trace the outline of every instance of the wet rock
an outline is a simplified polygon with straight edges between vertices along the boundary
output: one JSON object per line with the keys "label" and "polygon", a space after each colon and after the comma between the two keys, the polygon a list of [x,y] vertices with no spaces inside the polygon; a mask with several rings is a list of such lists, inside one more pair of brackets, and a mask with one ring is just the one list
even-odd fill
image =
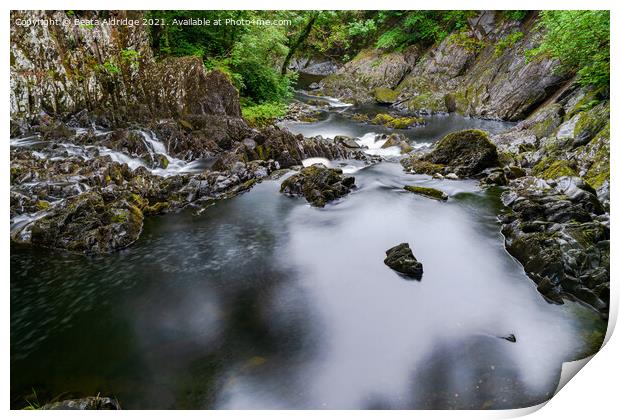
{"label": "wet rock", "polygon": [[432,174],[437,173],[448,174],[453,173],[460,177],[470,177],[479,176],[483,170],[499,165],[496,146],[490,142],[486,132],[479,130],[464,130],[449,134],[443,138],[436,144],[431,152],[424,155],[404,159],[400,162],[408,172]]}
{"label": "wet rock", "polygon": [[500,218],[507,251],[521,262],[526,272],[537,284],[538,291],[551,302],[562,303],[564,294],[568,293],[591,305],[602,313],[607,313],[609,302],[605,287],[609,280],[609,227],[603,220],[604,210],[597,198],[594,190],[577,177],[562,177],[552,182],[529,176],[511,181],[506,192],[502,193],[502,201],[510,210]]}
{"label": "wet rock", "polygon": [[404,189],[415,194],[441,201],[448,201],[448,195],[442,191],[433,188],[420,186],[406,185]]}
{"label": "wet rock", "polygon": [[135,241],[141,232],[143,220],[143,215],[136,202],[130,197],[116,197],[111,189],[101,193],[93,192],[87,192],[68,200],[56,208],[53,212],[34,222],[31,228],[31,244],[39,246],[62,249],[82,253],[105,253],[126,247]]}
{"label": "wet rock", "polygon": [[78,399],[63,400],[63,401],[47,404],[41,407],[41,410],[120,410],[121,408],[117,400],[112,398],[104,397],[100,397],[89,397]]}
{"label": "wet rock", "polygon": [[349,148],[357,149],[362,148],[353,138],[347,136],[343,136],[339,135],[334,138],[335,142]]}
{"label": "wet rock", "polygon": [[402,142],[406,142],[406,137],[399,133],[392,133],[387,136],[386,139],[385,143],[380,147],[382,148],[386,148],[398,146],[399,147]]}
{"label": "wet rock", "polygon": [[355,177],[343,177],[341,169],[336,169],[328,168],[321,164],[316,164],[302,169],[299,173],[292,176],[283,181],[280,191],[286,195],[295,196],[303,196],[312,205],[316,207],[323,207],[329,202],[337,199],[349,193],[355,182]]}
{"label": "wet rock", "polygon": [[417,280],[421,280],[423,273],[423,267],[421,262],[417,261],[410,248],[408,243],[402,243],[387,250],[384,262],[387,266],[400,273]]}
{"label": "wet rock", "polygon": [[366,49],[361,52],[337,71],[321,81],[322,92],[327,95],[353,100],[358,103],[367,103],[375,101],[374,88],[395,88],[411,68],[411,60],[407,59],[406,54],[398,52],[383,53],[373,49]]}
{"label": "wet rock", "polygon": [[390,128],[401,129],[405,129],[418,126],[425,124],[425,119],[418,117],[405,117],[387,114],[378,114],[369,122],[376,125],[383,125]]}
{"label": "wet rock", "polygon": [[374,89],[374,96],[377,103],[382,104],[391,104],[397,101],[399,93],[391,89],[383,87]]}

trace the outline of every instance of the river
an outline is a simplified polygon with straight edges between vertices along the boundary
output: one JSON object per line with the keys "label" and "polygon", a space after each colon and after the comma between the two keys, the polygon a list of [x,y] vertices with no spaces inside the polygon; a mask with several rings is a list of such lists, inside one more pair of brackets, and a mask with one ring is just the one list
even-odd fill
{"label": "river", "polygon": [[[329,162],[355,175],[357,188],[346,197],[321,209],[310,207],[305,200],[279,194],[280,180],[265,180],[246,194],[216,203],[197,216],[190,210],[146,219],[142,235],[132,247],[110,255],[90,257],[18,246],[11,247],[11,407],[20,409],[34,389],[41,401],[96,394],[115,396],[123,408],[300,409],[519,408],[547,400],[556,388],[562,363],[591,353],[592,336],[604,332],[604,324],[592,310],[578,303],[548,304],[517,262],[505,251],[497,217],[501,207],[498,189],[481,189],[474,180],[451,181],[404,173],[395,155],[390,160],[365,167],[357,162]],[[338,105],[326,111],[317,123],[285,123],[289,130],[306,135],[350,135],[372,145],[375,134],[388,130],[352,121],[345,116],[354,108]],[[452,130],[473,127],[499,132],[507,125],[451,115],[430,117],[426,126],[402,131],[414,146],[432,143]],[[383,264],[386,249],[406,241],[425,268],[421,281],[406,280]],[[439,188],[451,197],[445,203],[404,192],[406,183]],[[361,106],[355,112],[378,112]],[[516,343],[501,338],[514,334]]]}

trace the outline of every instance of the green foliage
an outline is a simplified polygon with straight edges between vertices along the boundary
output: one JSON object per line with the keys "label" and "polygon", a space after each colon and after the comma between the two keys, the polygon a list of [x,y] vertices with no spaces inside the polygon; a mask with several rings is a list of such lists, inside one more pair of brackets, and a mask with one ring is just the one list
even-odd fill
{"label": "green foliage", "polygon": [[549,56],[559,59],[562,64],[562,70],[567,72],[576,73],[582,85],[609,86],[610,74],[610,16],[609,11],[599,10],[565,10],[561,11],[540,11],[540,24],[546,31],[543,41],[539,47],[528,52],[528,58],[543,56]]}
{"label": "green foliage", "polygon": [[511,48],[524,37],[523,32],[518,31],[510,34],[499,40],[496,44],[494,53],[496,57],[501,56],[506,49]]}
{"label": "green foliage", "polygon": [[138,68],[139,64],[140,54],[139,52],[133,49],[124,49],[120,51],[121,59],[121,60],[132,68]]}
{"label": "green foliage", "polygon": [[250,125],[254,127],[262,127],[273,123],[276,118],[284,116],[288,110],[286,104],[269,102],[268,103],[258,104],[259,105],[247,104],[241,108],[243,116],[248,123]]}
{"label": "green foliage", "polygon": [[507,19],[511,20],[516,21],[522,21],[527,15],[528,11],[526,10],[507,10],[502,12]]}
{"label": "green foliage", "polygon": [[379,21],[391,27],[377,39],[376,47],[380,49],[393,50],[401,49],[408,45],[419,43],[423,45],[428,45],[441,41],[453,31],[466,28],[467,24],[467,19],[472,13],[468,11],[457,10],[453,11],[385,11],[379,12],[378,17]]}
{"label": "green foliage", "polygon": [[201,19],[210,21],[232,19],[239,20],[268,19],[272,20],[286,18],[286,11],[221,11],[148,11],[148,18],[166,20],[166,26],[151,26],[151,45],[158,56],[197,56],[204,60],[207,69],[217,69],[226,74],[238,89],[241,96],[249,99],[252,103],[279,102],[291,97],[293,77],[279,74],[279,66],[288,52],[286,26],[235,25],[173,25],[173,20],[194,19]]}
{"label": "green foliage", "polygon": [[463,31],[454,33],[450,36],[450,40],[457,45],[461,46],[463,48],[468,51],[476,53],[483,49],[485,45],[484,41],[478,39],[472,36],[466,31]]}
{"label": "green foliage", "polygon": [[114,75],[119,74],[121,70],[120,69],[117,65],[110,61],[106,61],[102,64],[99,64],[95,66],[95,70],[102,73],[106,73],[110,75]]}
{"label": "green foliage", "polygon": [[374,34],[376,32],[377,28],[375,21],[372,19],[367,19],[362,21],[354,21],[348,24],[348,35],[352,37],[367,37]]}

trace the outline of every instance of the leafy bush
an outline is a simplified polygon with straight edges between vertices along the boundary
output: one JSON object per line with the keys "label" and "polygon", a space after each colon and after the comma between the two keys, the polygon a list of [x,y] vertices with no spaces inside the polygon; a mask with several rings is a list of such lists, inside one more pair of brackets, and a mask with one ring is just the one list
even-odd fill
{"label": "leafy bush", "polygon": [[496,57],[501,56],[506,49],[511,48],[524,37],[523,33],[519,31],[510,34],[499,40],[496,44],[494,53]]}
{"label": "leafy bush", "polygon": [[382,49],[401,49],[408,45],[419,43],[424,45],[428,45],[441,41],[453,31],[464,29],[467,25],[467,19],[472,13],[468,11],[457,10],[453,11],[389,11],[379,12],[379,21],[391,27],[377,39],[376,47]]}
{"label": "leafy bush", "polygon": [[242,111],[243,116],[250,126],[256,127],[260,127],[272,124],[276,118],[284,116],[288,110],[286,104],[269,102],[268,103],[258,104],[243,104]]}
{"label": "leafy bush", "polygon": [[200,57],[205,63],[207,69],[218,69],[227,75],[239,91],[241,96],[247,98],[253,103],[276,102],[288,99],[292,93],[292,78],[278,72],[278,64],[282,61],[288,50],[286,44],[287,39],[284,26],[258,26],[250,25],[238,26],[196,25],[171,25],[172,19],[208,19],[212,21],[218,19],[253,19],[258,18],[273,19],[278,18],[277,12],[242,11],[241,11],[150,11],[148,17],[163,19],[168,23],[164,26],[151,26],[151,43],[154,50],[159,56],[184,56],[191,55]]}
{"label": "leafy bush", "polygon": [[577,74],[580,83],[584,85],[603,86],[609,86],[610,76],[610,11],[568,10],[562,11],[540,11],[540,25],[547,31],[539,47],[528,52],[528,58],[536,57],[544,55],[559,59],[562,64],[561,70]]}
{"label": "leafy bush", "polygon": [[526,10],[507,10],[502,12],[507,19],[511,20],[516,21],[522,21],[527,15],[528,11]]}

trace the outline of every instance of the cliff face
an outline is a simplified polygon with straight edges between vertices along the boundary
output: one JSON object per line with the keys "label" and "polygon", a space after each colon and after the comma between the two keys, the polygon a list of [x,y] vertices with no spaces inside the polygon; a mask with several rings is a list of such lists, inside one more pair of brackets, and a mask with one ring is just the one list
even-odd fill
{"label": "cliff face", "polygon": [[[149,45],[149,34],[146,26],[76,25],[39,25],[25,26],[11,25],[10,57],[11,61],[11,119],[14,125],[36,124],[42,113],[61,118],[85,110],[103,125],[122,125],[130,121],[145,121],[162,118],[181,118],[190,115],[215,115],[237,119],[241,117],[237,91],[221,73],[206,73],[200,59],[191,57],[170,58],[156,63]],[[73,18],[62,12],[27,11],[11,13],[11,21],[34,19],[60,20]],[[141,19],[141,12],[115,11],[111,12],[87,12],[79,18],[90,19],[122,18]]]}
{"label": "cliff face", "polygon": [[364,51],[337,72],[324,80],[322,87],[325,93],[360,102],[370,102],[377,99],[384,104],[384,98],[373,97],[373,90],[380,86],[394,90],[390,102],[400,109],[425,114],[456,111],[466,115],[515,121],[524,119],[551,94],[559,89],[566,78],[557,73],[558,61],[551,59],[526,60],[524,52],[538,44],[541,34],[532,15],[522,23],[504,19],[494,11],[485,11],[475,18],[470,19],[469,31],[451,34],[440,43],[420,53],[414,45],[401,53],[377,54]]}

